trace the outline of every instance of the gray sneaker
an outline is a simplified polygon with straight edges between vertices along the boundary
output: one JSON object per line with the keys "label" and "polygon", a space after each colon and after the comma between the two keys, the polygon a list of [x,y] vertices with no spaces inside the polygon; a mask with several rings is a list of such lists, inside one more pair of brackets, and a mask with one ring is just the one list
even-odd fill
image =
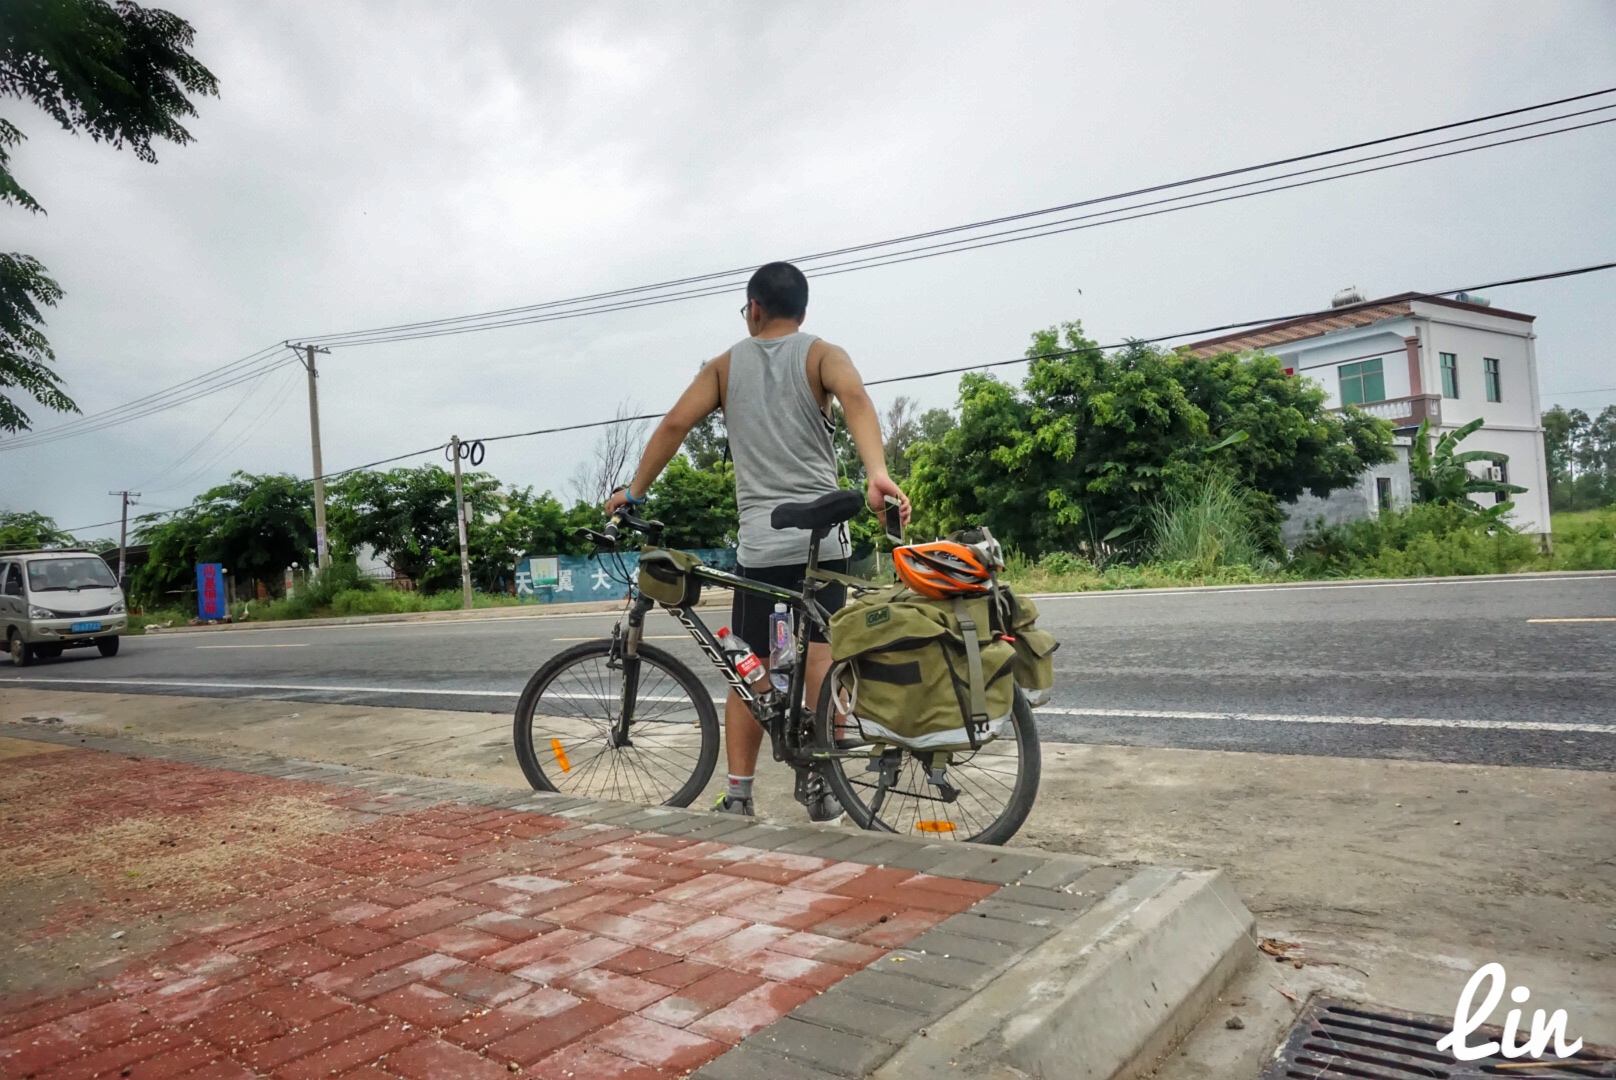
{"label": "gray sneaker", "polygon": [[725,794],[718,799],[713,808],[713,812],[752,817],[755,816],[753,798],[735,798]]}
{"label": "gray sneaker", "polygon": [[817,823],[834,823],[844,815],[844,808],[830,791],[822,778],[815,776],[808,783],[806,806],[810,820]]}

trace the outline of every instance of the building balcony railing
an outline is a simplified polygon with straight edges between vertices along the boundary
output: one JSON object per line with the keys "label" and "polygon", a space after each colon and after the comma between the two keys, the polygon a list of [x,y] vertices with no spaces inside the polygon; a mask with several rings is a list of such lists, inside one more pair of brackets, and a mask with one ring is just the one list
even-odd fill
{"label": "building balcony railing", "polygon": [[1389,421],[1398,427],[1415,427],[1423,420],[1429,419],[1434,427],[1441,422],[1441,399],[1439,395],[1422,394],[1361,404],[1357,407],[1368,415]]}

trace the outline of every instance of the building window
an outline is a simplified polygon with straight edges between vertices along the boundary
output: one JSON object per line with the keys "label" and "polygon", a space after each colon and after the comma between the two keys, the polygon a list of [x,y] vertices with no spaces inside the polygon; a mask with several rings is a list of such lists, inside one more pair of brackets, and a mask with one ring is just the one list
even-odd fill
{"label": "building window", "polygon": [[[1507,462],[1500,462],[1495,467],[1495,477],[1500,483],[1509,484]],[[1500,504],[1506,502],[1511,496],[1505,492],[1495,492],[1495,504]]]}
{"label": "building window", "polygon": [[1492,358],[1484,358],[1484,377],[1486,393],[1486,397],[1489,402],[1501,402],[1501,392],[1500,361]]}
{"label": "building window", "polygon": [[1456,354],[1443,352],[1439,354],[1441,372],[1442,396],[1446,398],[1459,399],[1459,393]]}
{"label": "building window", "polygon": [[1382,401],[1386,399],[1382,359],[1378,358],[1357,363],[1344,364],[1339,367],[1340,393],[1342,405],[1357,405]]}
{"label": "building window", "polygon": [[1376,487],[1377,507],[1378,511],[1388,511],[1392,509],[1392,480],[1388,477],[1376,477],[1375,481]]}

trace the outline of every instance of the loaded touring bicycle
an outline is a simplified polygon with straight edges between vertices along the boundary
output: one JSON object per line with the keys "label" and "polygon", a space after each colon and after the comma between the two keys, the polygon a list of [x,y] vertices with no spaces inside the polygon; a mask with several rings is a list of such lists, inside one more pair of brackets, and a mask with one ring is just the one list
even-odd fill
{"label": "loaded touring bicycle", "polygon": [[[774,758],[795,770],[799,802],[827,790],[859,827],[937,839],[1003,843],[1016,833],[1033,805],[1040,777],[1040,748],[1027,692],[1048,687],[1054,640],[1033,626],[1037,609],[994,584],[979,594],[940,602],[900,586],[877,586],[819,569],[818,545],[832,530],[861,511],[865,499],[855,491],[837,491],[811,502],[779,505],[772,513],[773,528],[809,530],[811,541],[807,575],[798,591],[760,583],[703,564],[691,554],[662,547],[663,525],[619,511],[601,530],[579,530],[631,591],[627,610],[609,637],[579,644],[552,657],[531,677],[517,705],[514,732],[517,759],[535,790],[687,807],[707,788],[719,756],[720,726],[713,692],[685,662],[645,640],[646,616],[659,606],[676,619],[769,735]],[[754,689],[696,610],[703,586],[755,594],[786,607],[795,629],[796,662],[781,687],[761,678]],[[835,661],[814,702],[807,701],[806,654],[809,626],[827,630]],[[856,597],[838,613],[826,612],[815,595],[831,579],[849,584]],[[643,536],[637,578],[631,578],[619,554],[628,532]]]}

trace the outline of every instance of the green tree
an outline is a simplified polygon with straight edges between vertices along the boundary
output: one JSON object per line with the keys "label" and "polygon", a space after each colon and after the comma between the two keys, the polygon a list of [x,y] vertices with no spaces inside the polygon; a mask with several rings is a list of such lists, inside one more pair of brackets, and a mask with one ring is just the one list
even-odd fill
{"label": "green tree", "polygon": [[684,452],[692,466],[700,470],[713,469],[725,461],[728,453],[727,431],[721,410],[715,410],[691,429],[684,442]]}
{"label": "green tree", "polygon": [[1135,343],[1108,354],[1082,335],[1080,324],[1073,322],[1034,334],[1028,357],[1036,357],[1019,389],[986,374],[969,373],[961,379],[957,423],[939,439],[913,448],[912,490],[924,532],[942,533],[970,524],[989,524],[1000,538],[1032,556],[1050,550],[1079,550],[1101,543],[1144,542],[1149,511],[1170,493],[1193,492],[1219,474],[1251,493],[1265,546],[1276,546],[1280,504],[1308,491],[1320,496],[1355,482],[1367,466],[1390,459],[1390,426],[1350,409],[1338,415],[1325,408],[1326,394],[1312,382],[1287,376],[1274,357],[1223,355],[1205,359]]}
{"label": "green tree", "polygon": [[[1476,476],[1468,470],[1469,463],[1485,462],[1500,466],[1508,463],[1509,456],[1503,452],[1481,450],[1457,452],[1458,444],[1483,426],[1483,419],[1477,418],[1455,430],[1443,434],[1432,442],[1429,420],[1423,420],[1416,434],[1410,454],[1410,470],[1414,500],[1420,503],[1455,506],[1467,512],[1482,513],[1498,519],[1513,508],[1513,503],[1501,497],[1524,492],[1524,487]],[[1484,506],[1474,501],[1471,495],[1494,494],[1501,498],[1493,506]]]}
{"label": "green tree", "polygon": [[228,482],[199,495],[191,505],[170,516],[144,515],[136,521],[136,541],[149,545],[146,563],[132,572],[131,591],[146,604],[171,604],[176,596],[194,593],[196,563],[219,562],[241,583],[262,582],[272,591],[280,590],[285,569],[295,563],[307,566],[315,543],[312,515],[312,483],[285,474],[257,475],[236,471]]}
{"label": "green tree", "polygon": [[[459,587],[459,548],[453,473],[435,464],[411,468],[397,468],[383,472],[365,471],[350,474],[329,489],[331,498],[329,517],[333,539],[350,550],[366,543],[397,574],[410,579],[425,591]],[[480,535],[489,519],[497,520],[502,508],[498,481],[488,472],[464,473],[463,488],[469,508],[468,549],[473,532]]]}
{"label": "green tree", "polygon": [[36,512],[16,511],[2,511],[0,515],[0,549],[53,548],[79,546],[73,535],[60,531],[53,518]]}
{"label": "green tree", "polygon": [[[217,79],[189,53],[195,35],[190,23],[172,13],[122,0],[8,0],[0,5],[0,93],[34,103],[66,130],[85,133],[120,150],[127,145],[141,161],[156,162],[153,140],[164,139],[182,145],[193,140],[179,118],[196,115],[188,94],[216,95]],[[32,421],[6,390],[17,389],[43,406],[57,411],[78,411],[51,365],[56,359],[44,334],[41,308],[54,306],[64,293],[36,259],[19,253],[0,253],[0,430],[15,432],[29,429]],[[44,208],[13,176],[8,152],[26,138],[16,126],[0,118],[0,201],[38,213]]]}
{"label": "green tree", "polygon": [[739,527],[733,465],[721,461],[708,468],[698,468],[682,453],[675,456],[650,490],[645,511],[647,519],[662,521],[665,525],[664,542],[669,546],[679,548],[709,548],[734,546]]}
{"label": "green tree", "polygon": [[550,555],[570,552],[576,547],[568,512],[549,491],[536,495],[531,487],[513,489],[500,497],[498,514],[490,519],[474,521],[468,535],[468,555],[474,584],[487,592],[496,589],[500,581],[511,582],[515,562],[528,555]]}

